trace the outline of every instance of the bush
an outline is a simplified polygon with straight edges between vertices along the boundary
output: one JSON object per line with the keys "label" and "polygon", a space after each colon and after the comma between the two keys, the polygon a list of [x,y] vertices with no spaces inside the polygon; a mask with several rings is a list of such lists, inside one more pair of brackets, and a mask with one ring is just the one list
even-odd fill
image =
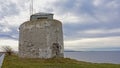
{"label": "bush", "polygon": [[3,46],[2,49],[7,55],[12,55],[13,51],[13,49],[9,46]]}

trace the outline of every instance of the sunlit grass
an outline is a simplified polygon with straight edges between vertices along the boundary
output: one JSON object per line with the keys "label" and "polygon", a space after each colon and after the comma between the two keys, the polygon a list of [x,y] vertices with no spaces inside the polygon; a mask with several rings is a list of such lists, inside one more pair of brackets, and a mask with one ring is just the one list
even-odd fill
{"label": "sunlit grass", "polygon": [[17,56],[13,55],[11,56],[6,56],[4,61],[3,64],[2,68],[120,68],[120,65],[118,64],[119,65],[115,64],[103,64],[91,63],[79,61],[67,58],[59,58],[45,59],[37,59],[39,58],[33,59],[20,58]]}

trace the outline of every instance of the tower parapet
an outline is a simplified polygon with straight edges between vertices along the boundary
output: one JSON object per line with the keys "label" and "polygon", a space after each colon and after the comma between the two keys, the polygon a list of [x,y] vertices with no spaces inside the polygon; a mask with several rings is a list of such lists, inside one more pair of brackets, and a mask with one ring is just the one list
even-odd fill
{"label": "tower parapet", "polygon": [[31,15],[30,20],[30,21],[40,19],[53,19],[53,14],[51,13],[38,13]]}

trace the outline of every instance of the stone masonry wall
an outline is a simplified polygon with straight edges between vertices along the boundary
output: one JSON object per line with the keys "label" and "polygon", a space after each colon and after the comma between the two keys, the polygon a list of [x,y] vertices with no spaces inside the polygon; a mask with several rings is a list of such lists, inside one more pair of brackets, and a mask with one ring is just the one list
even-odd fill
{"label": "stone masonry wall", "polygon": [[59,57],[63,57],[64,48],[63,45],[63,35],[62,26],[61,22],[60,22],[56,20],[40,19],[41,20],[28,21],[24,23],[20,26],[19,44],[19,56],[21,57],[36,58],[46,58]]}

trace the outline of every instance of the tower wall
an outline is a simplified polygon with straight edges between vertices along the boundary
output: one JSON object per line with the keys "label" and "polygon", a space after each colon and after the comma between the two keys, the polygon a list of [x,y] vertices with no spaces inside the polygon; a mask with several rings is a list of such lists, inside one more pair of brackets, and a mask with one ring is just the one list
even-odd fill
{"label": "tower wall", "polygon": [[52,19],[54,20],[50,19],[37,19],[39,20],[28,21],[24,23],[20,26],[19,44],[19,56],[21,57],[36,58],[46,58],[59,57],[63,57],[64,48],[63,45],[63,38],[62,23],[59,21]]}

